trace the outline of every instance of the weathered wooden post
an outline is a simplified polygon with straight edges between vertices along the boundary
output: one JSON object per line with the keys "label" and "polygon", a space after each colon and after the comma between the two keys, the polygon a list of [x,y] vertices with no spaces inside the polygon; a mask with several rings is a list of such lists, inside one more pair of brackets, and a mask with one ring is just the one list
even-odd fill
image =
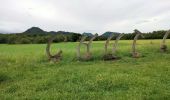
{"label": "weathered wooden post", "polygon": [[170,30],[168,30],[165,34],[162,41],[160,48],[161,53],[162,52],[166,52],[167,50],[166,40],[169,34],[170,34]]}
{"label": "weathered wooden post", "polygon": [[50,61],[57,62],[61,60],[62,59],[62,55],[60,54],[62,54],[62,50],[60,50],[54,55],[53,56],[50,52],[50,48],[51,44],[55,38],[56,37],[53,37],[49,39],[46,47],[46,52],[47,56]]}
{"label": "weathered wooden post", "polygon": [[[89,41],[90,42],[86,43],[84,42],[87,37],[88,36],[83,36],[77,48],[77,57],[80,61],[80,59],[85,60],[90,60],[92,56],[91,52],[90,52],[92,41],[99,35],[95,34]],[[86,47],[86,52],[84,56],[82,57],[81,58],[80,52],[80,48],[83,43]]]}
{"label": "weathered wooden post", "polygon": [[139,58],[140,56],[141,55],[137,52],[136,47],[136,43],[138,39],[139,36],[142,36],[143,37],[142,33],[136,29],[135,28],[134,33],[136,33],[136,37],[135,35],[132,46],[132,57],[135,58]]}

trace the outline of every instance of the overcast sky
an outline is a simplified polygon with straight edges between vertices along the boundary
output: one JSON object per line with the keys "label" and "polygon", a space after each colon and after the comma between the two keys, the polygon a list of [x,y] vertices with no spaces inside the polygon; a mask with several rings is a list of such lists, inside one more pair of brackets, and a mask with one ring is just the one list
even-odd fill
{"label": "overcast sky", "polygon": [[98,33],[100,34],[106,31],[121,32],[131,32],[135,29],[139,29],[143,32],[147,32],[155,30],[166,30],[170,29],[170,0],[0,0],[0,32],[22,32],[31,27],[36,26],[41,28],[46,31],[61,31],[59,30],[65,31],[78,32],[82,33],[85,32]]}

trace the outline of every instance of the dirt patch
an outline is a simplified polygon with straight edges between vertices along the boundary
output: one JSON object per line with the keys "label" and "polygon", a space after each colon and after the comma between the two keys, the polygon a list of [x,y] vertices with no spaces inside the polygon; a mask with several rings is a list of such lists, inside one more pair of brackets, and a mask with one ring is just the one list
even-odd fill
{"label": "dirt patch", "polygon": [[120,57],[118,57],[112,54],[106,54],[103,56],[103,60],[108,61],[112,61],[120,59]]}

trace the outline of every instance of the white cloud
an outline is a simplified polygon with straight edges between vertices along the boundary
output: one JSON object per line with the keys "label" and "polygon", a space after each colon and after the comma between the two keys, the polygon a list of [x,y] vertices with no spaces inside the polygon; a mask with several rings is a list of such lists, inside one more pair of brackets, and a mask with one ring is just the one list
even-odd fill
{"label": "white cloud", "polygon": [[139,29],[144,32],[162,29],[169,29],[170,27],[169,21],[170,15],[170,1],[168,0],[90,0],[33,0],[0,0],[0,31],[7,32],[20,32],[24,31],[28,28],[33,26],[37,26],[45,30],[50,31],[57,31],[61,30],[66,31],[78,32],[82,33],[83,32],[102,33],[106,31],[127,32],[132,32],[135,28]]}

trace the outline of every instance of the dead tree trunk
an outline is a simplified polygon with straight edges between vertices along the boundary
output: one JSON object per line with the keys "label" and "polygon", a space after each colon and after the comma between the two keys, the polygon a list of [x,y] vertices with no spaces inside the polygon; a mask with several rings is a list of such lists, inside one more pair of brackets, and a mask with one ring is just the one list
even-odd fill
{"label": "dead tree trunk", "polygon": [[[96,33],[89,41],[88,43],[84,43],[84,40],[88,37],[86,36],[82,37],[82,38],[77,48],[77,57],[80,61],[80,59],[87,60],[91,59],[91,54],[90,50],[92,42],[98,35]],[[83,43],[86,47],[86,54],[82,57],[81,58],[80,52],[80,48]]]}
{"label": "dead tree trunk", "polygon": [[47,44],[46,51],[47,56],[50,61],[57,62],[61,60],[62,58],[61,53],[62,55],[62,50],[60,50],[54,55],[53,56],[50,52],[50,47],[52,42],[55,38],[56,37],[51,37],[53,38],[50,38]]}
{"label": "dead tree trunk", "polygon": [[90,51],[92,42],[92,41],[99,35],[95,34],[86,45],[87,47],[87,51],[83,58],[84,59],[86,60],[90,60],[92,57],[92,55]]}
{"label": "dead tree trunk", "polygon": [[[108,46],[110,41],[113,37],[113,34],[111,34],[106,41],[105,46],[105,53],[103,57],[104,60],[115,60],[119,58],[120,57],[117,57],[112,53],[108,53]],[[116,46],[118,42],[119,39],[120,41],[120,39],[123,35],[120,34],[116,39],[114,47],[115,46],[114,48],[113,46],[113,51],[111,52],[115,52],[114,51],[116,48]]]}
{"label": "dead tree trunk", "polygon": [[79,45],[77,47],[77,58],[80,59],[81,57],[80,52],[80,48],[83,43],[87,37],[88,36],[83,36],[80,41]]}
{"label": "dead tree trunk", "polygon": [[166,40],[169,34],[170,34],[170,30],[168,30],[165,34],[162,41],[160,48],[161,53],[162,52],[166,52],[167,50]]}
{"label": "dead tree trunk", "polygon": [[93,40],[99,35],[97,34],[95,34],[90,40],[88,44],[88,51],[86,52],[90,52],[91,45]]}
{"label": "dead tree trunk", "polygon": [[135,28],[134,33],[136,33],[136,37],[135,35],[132,46],[132,57],[137,58],[141,56],[139,54],[136,50],[136,43],[138,39],[138,38],[141,34],[142,37],[142,33],[136,29]]}
{"label": "dead tree trunk", "polygon": [[67,42],[68,41],[67,36],[64,35],[64,42]]}
{"label": "dead tree trunk", "polygon": [[114,35],[112,34],[111,34],[106,41],[105,46],[105,54],[107,54],[108,48],[109,43],[111,39],[112,39]]}
{"label": "dead tree trunk", "polygon": [[113,47],[113,54],[116,52],[118,44],[118,42],[124,35],[125,34],[120,34],[116,39],[114,44]]}

